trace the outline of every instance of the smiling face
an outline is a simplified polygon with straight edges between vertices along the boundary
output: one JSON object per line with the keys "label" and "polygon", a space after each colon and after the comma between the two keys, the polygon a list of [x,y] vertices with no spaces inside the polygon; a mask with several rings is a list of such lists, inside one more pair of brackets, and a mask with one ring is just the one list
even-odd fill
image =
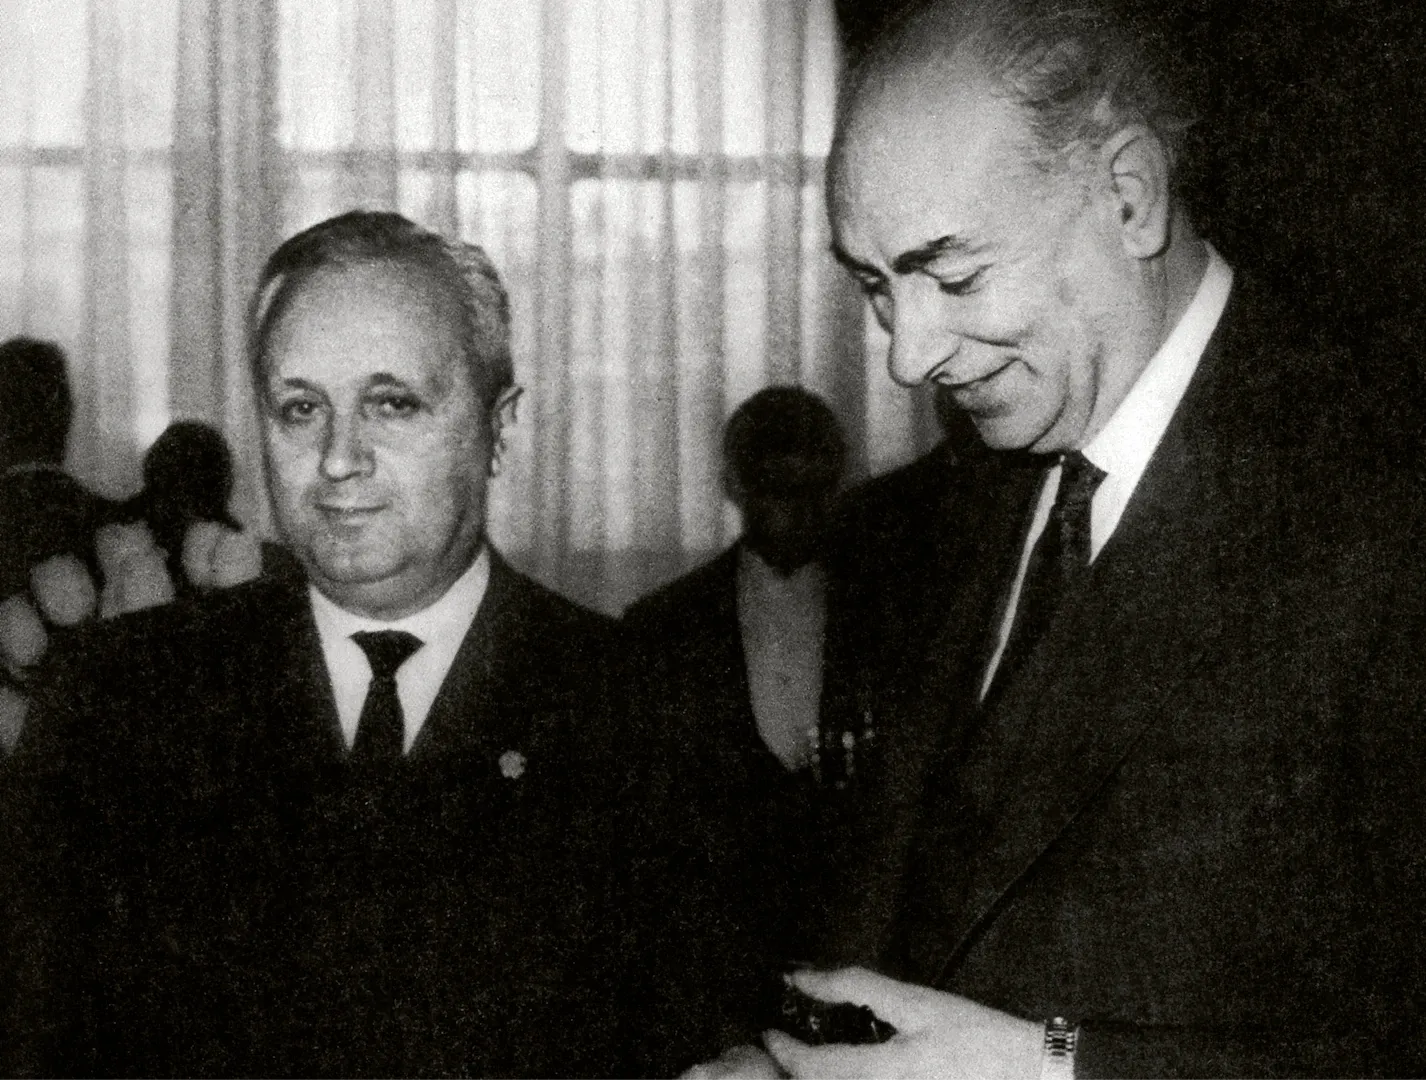
{"label": "smiling face", "polygon": [[1107,420],[1146,361],[1141,311],[1135,306],[1137,269],[1125,254],[1116,225],[1118,209],[1098,186],[1092,152],[1049,172],[1034,163],[1030,125],[1014,105],[991,92],[989,82],[967,66],[898,74],[878,83],[851,104],[830,168],[829,200],[837,253],[861,283],[882,326],[892,335],[889,364],[893,378],[907,386],[934,380],[967,412],[990,447],[1050,452],[1082,446]]}
{"label": "smiling face", "polygon": [[344,609],[380,619],[395,619],[423,609],[438,599],[473,561],[482,540],[491,449],[491,426],[462,353],[459,305],[424,270],[399,263],[369,263],[319,270],[298,284],[266,334],[262,365],[263,429],[268,482],[278,525],[317,588]]}

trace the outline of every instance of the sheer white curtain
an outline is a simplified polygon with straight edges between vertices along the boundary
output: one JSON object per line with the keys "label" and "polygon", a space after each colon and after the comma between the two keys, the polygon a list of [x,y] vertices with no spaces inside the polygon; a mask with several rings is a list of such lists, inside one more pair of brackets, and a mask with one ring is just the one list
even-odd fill
{"label": "sheer white curtain", "polygon": [[508,470],[496,484],[491,532],[515,561],[566,592],[610,610],[726,544],[736,527],[719,489],[718,443],[725,416],[760,386],[798,381],[826,397],[846,425],[859,469],[878,471],[907,458],[930,439],[930,414],[866,361],[863,307],[830,258],[820,190],[839,65],[830,0],[25,0],[0,3],[0,231],[0,333],[54,337],[70,351],[80,405],[71,463],[80,476],[115,493],[135,486],[139,454],[171,418],[208,418],[226,431],[240,462],[239,516],[265,521],[241,333],[246,297],[261,257],[284,235],[351,206],[390,208],[488,247],[514,299],[516,370],[527,392]]}

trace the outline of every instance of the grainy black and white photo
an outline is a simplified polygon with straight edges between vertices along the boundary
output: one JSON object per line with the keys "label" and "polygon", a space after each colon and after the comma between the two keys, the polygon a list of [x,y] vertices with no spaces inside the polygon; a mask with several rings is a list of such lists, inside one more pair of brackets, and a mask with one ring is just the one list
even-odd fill
{"label": "grainy black and white photo", "polygon": [[607,1077],[1364,1077],[1426,1074],[1426,196],[1426,17],[1402,0],[0,0],[0,1074],[18,1076]]}

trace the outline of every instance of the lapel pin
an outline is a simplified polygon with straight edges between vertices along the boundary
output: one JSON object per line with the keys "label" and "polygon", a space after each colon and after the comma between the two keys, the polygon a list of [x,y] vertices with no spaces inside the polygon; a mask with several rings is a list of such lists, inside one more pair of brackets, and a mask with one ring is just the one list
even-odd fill
{"label": "lapel pin", "polygon": [[506,750],[499,759],[499,766],[502,777],[513,780],[518,779],[525,773],[527,762],[525,756],[517,750]]}

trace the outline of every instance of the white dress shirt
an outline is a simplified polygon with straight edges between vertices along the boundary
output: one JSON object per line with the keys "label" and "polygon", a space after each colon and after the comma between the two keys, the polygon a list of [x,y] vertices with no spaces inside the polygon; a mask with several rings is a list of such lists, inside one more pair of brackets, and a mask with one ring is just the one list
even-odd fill
{"label": "white dress shirt", "polygon": [[402,752],[409,752],[420,732],[457,653],[468,632],[486,592],[490,573],[489,548],[483,547],[474,562],[440,599],[424,610],[391,623],[374,620],[343,610],[309,584],[309,595],[345,743],[350,748],[353,744],[372,673],[365,653],[350,636],[359,631],[397,630],[412,633],[423,645],[403,663],[396,673],[397,692],[402,708],[405,730]]}
{"label": "white dress shirt", "polygon": [[747,547],[739,548],[737,580],[737,612],[754,716],[764,743],[792,771],[806,764],[815,746],[822,681],[826,581],[824,569],[813,561],[787,575],[780,574]]}
{"label": "white dress shirt", "polygon": [[[1232,286],[1233,271],[1212,246],[1208,244],[1208,264],[1193,297],[1181,317],[1100,432],[1079,450],[1088,460],[1106,474],[1091,502],[1091,562],[1096,559],[1118,524],[1141,477],[1181,401],[1224,310]],[[997,646],[983,677],[980,696],[987,694],[1008,641],[1032,551],[1048,521],[1058,490],[1062,467],[1056,463],[1047,473],[1021,556],[1017,573],[999,629]]]}

